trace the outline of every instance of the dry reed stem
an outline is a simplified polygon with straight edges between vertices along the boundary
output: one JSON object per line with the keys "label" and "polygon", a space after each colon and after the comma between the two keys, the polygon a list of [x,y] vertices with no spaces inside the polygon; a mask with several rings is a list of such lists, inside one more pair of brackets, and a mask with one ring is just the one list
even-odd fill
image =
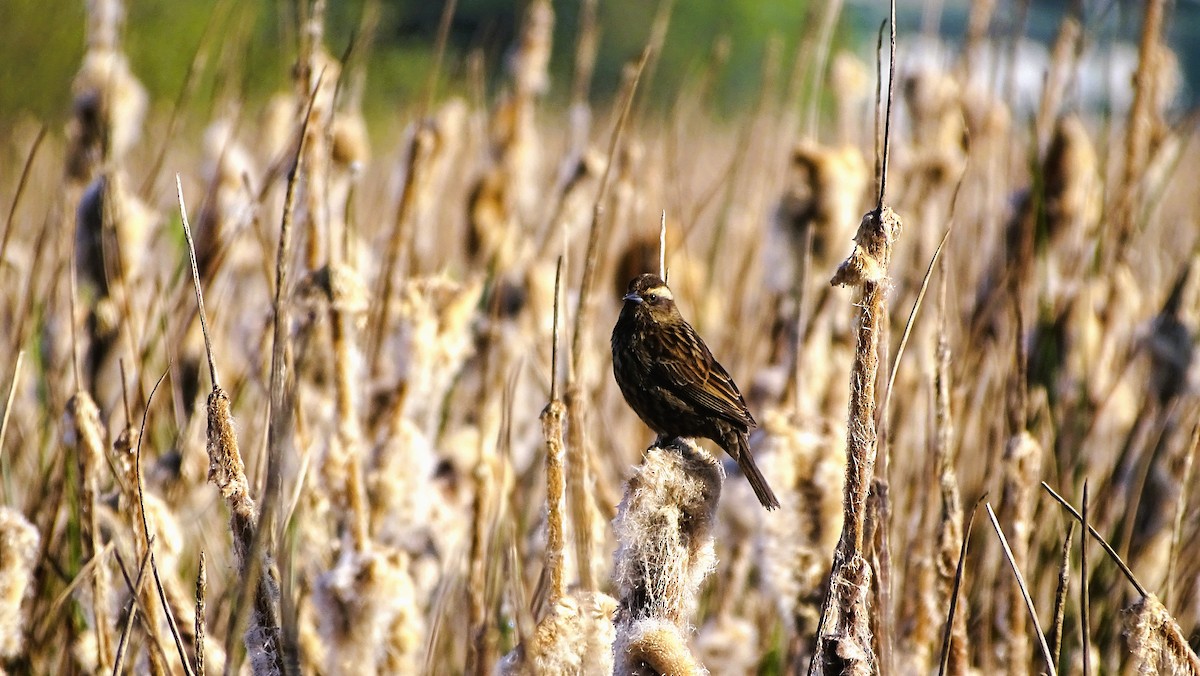
{"label": "dry reed stem", "polygon": [[1133,605],[1125,616],[1123,623],[1136,670],[1139,675],[1173,674],[1180,676],[1194,676],[1200,673],[1200,659],[1192,649],[1179,625],[1154,594],[1142,598]]}
{"label": "dry reed stem", "polygon": [[[142,493],[142,482],[139,458],[140,438],[137,427],[133,427],[132,418],[127,414],[125,427],[113,443],[113,450],[122,472],[120,484],[122,501],[129,506],[124,510],[125,524],[133,534],[133,540],[138,555],[149,561],[151,573],[156,569],[151,546],[152,539],[157,543],[157,533],[149,533],[149,528],[143,528],[145,502]],[[156,649],[148,654],[150,671],[157,676],[168,673],[166,646],[167,640],[162,631],[164,620],[161,607],[155,597],[155,590],[139,586],[137,600],[146,634]],[[123,380],[120,389],[126,389]],[[131,582],[125,581],[132,588]]]}
{"label": "dry reed stem", "polygon": [[[950,371],[952,354],[948,332],[946,301],[948,275],[943,262],[938,298],[939,316],[935,361],[935,426],[934,455],[935,471],[939,482],[941,503],[937,537],[935,570],[937,575],[935,608],[965,605],[966,598],[958,598],[957,572],[962,554],[959,550],[963,537],[963,517],[960,491],[956,467],[958,460],[951,395],[952,384]],[[964,674],[969,666],[967,629],[966,624],[967,613],[965,609],[956,614],[949,628],[945,669],[951,674]]]}
{"label": "dry reed stem", "polygon": [[[305,152],[313,111],[323,78],[322,74],[309,94],[294,164],[288,176],[275,263],[269,396],[270,404],[267,428],[266,482],[261,509],[256,514],[245,483],[244,470],[232,426],[228,395],[215,384],[208,402],[208,447],[210,460],[209,481],[214,482],[213,465],[220,466],[216,482],[228,502],[237,496],[240,513],[236,513],[231,502],[231,527],[242,574],[240,587],[231,608],[231,627],[241,627],[245,598],[252,592],[254,612],[246,631],[245,638],[255,673],[284,673],[278,604],[279,586],[270,551],[275,511],[282,487],[282,458],[284,441],[291,426],[291,410],[286,404],[285,362],[287,351],[287,332],[290,310],[288,280],[293,242],[291,234],[296,204],[297,186],[303,171]],[[230,656],[237,631],[231,628],[226,637],[225,653]],[[238,474],[242,485],[235,495],[228,495],[222,485],[235,485]],[[261,559],[261,565],[250,564]]]}
{"label": "dry reed stem", "polygon": [[875,668],[867,601],[871,575],[870,566],[863,557],[867,500],[875,467],[877,444],[875,421],[875,398],[881,325],[887,318],[888,269],[893,245],[902,227],[900,219],[889,207],[867,213],[862,219],[851,255],[838,269],[830,283],[837,285],[854,285],[862,288],[854,362],[851,374],[847,440],[847,461],[843,505],[844,525],[835,553],[829,593],[823,609],[813,667],[824,673],[868,673]]}
{"label": "dry reed stem", "polygon": [[[131,598],[126,614],[126,621],[118,642],[112,673],[116,676],[122,673],[122,668],[129,639],[138,610],[144,607],[141,598],[145,575],[149,568],[150,558],[150,549],[146,548],[143,554],[136,579],[131,584],[127,578],[126,581],[130,588]],[[153,645],[157,650],[162,648],[156,641]],[[150,656],[151,664],[154,664],[154,657]],[[147,617],[147,613],[143,612],[143,618]],[[153,656],[156,651],[150,651]],[[146,623],[145,618],[142,623]]]}
{"label": "dry reed stem", "polygon": [[597,511],[592,499],[590,462],[586,434],[588,405],[584,391],[584,355],[591,324],[592,305],[591,296],[595,283],[602,215],[609,189],[610,180],[641,75],[651,52],[648,45],[642,53],[634,76],[623,96],[620,115],[611,133],[606,165],[593,208],[586,253],[573,328],[567,387],[564,399],[569,425],[568,429],[567,460],[569,471],[567,478],[573,529],[575,534],[575,549],[581,587],[585,592],[597,589],[594,557],[593,526]]}
{"label": "dry reed stem", "polygon": [[[990,520],[1003,548],[1006,560],[1015,577],[1027,613],[1033,624],[1034,630],[1038,637],[1043,656],[1046,662],[1048,673],[1053,676],[1057,673],[1049,647],[1046,642],[1032,599],[1029,595],[1024,579],[1002,528],[989,502],[986,507]],[[1010,661],[1009,668],[1015,672],[1021,667]],[[1014,659],[1010,653],[1009,660]]]}
{"label": "dry reed stem", "polygon": [[591,119],[591,110],[588,104],[589,93],[598,49],[597,12],[599,0],[581,0],[578,18],[578,27],[569,112],[571,129],[571,156],[581,156],[587,145]]}
{"label": "dry reed stem", "polygon": [[[1081,575],[1080,598],[1080,621],[1082,640],[1082,672],[1084,676],[1090,676],[1091,644],[1090,606],[1091,602],[1089,590],[1090,570],[1088,566],[1088,545],[1087,538],[1083,537],[1081,541]],[[1089,513],[1088,484],[1086,478],[1083,487],[1082,507],[1080,521],[1084,529],[1089,528],[1088,517]]]}
{"label": "dry reed stem", "polygon": [[182,80],[180,89],[173,103],[162,143],[151,164],[140,190],[141,195],[151,194],[172,142],[176,141],[176,130],[182,113],[190,102],[191,97],[197,88],[198,76],[205,68],[208,58],[210,40],[218,24],[218,11],[222,9],[221,3],[215,3],[202,31],[195,51]]}
{"label": "dry reed stem", "polygon": [[201,550],[198,556],[198,568],[196,580],[195,598],[194,644],[195,664],[194,671],[197,676],[205,676],[205,647],[206,625],[205,609],[207,590],[207,578],[205,552]]}
{"label": "dry reed stem", "polygon": [[[563,264],[564,260],[560,255],[556,267],[553,315],[551,373],[551,399],[541,414],[542,429],[546,446],[547,516],[547,538],[545,567],[549,570],[551,607],[556,606],[565,594],[564,552],[565,542],[565,529],[563,520],[566,511],[564,461],[565,457],[563,423],[566,411],[558,396],[559,316]],[[586,537],[588,533],[577,533],[577,537]]]}
{"label": "dry reed stem", "polygon": [[27,633],[26,622],[28,618],[23,606],[34,590],[34,573],[41,539],[37,529],[16,510],[6,506],[0,506],[0,659],[5,660],[16,658],[22,654]]}
{"label": "dry reed stem", "polygon": [[[3,415],[0,419],[0,460],[4,455],[4,442],[6,437],[22,366],[24,360],[25,350],[19,350],[14,365],[12,377]],[[0,502],[6,502],[6,482],[0,481]]]}
{"label": "dry reed stem", "polygon": [[1040,482],[1043,489],[1056,501],[1075,519],[1080,522],[1102,547],[1140,596],[1148,596],[1149,594],[1135,576],[1132,571],[1111,545],[1104,538],[1090,523],[1085,523],[1083,518],[1077,510],[1064,498],[1052,489],[1046,482]]}
{"label": "dry reed stem", "polygon": [[[962,597],[961,588],[964,577],[966,555],[976,513],[979,505],[986,497],[985,493],[974,504],[967,518],[966,526],[963,533],[954,577],[950,595],[946,621],[943,629],[942,642],[939,663],[939,676],[949,673],[969,673],[969,666],[964,664],[959,672],[950,671],[951,644],[959,614],[958,609],[959,602]],[[966,645],[965,639],[961,644]]]}
{"label": "dry reed stem", "polygon": [[398,262],[406,259],[405,252],[411,245],[413,222],[418,211],[417,201],[420,194],[418,187],[421,183],[434,146],[434,133],[422,122],[415,127],[410,140],[404,165],[404,181],[380,269],[375,294],[380,309],[374,319],[368,350],[368,373],[375,374],[390,317],[390,308],[396,274],[395,269]]}
{"label": "dry reed stem", "polygon": [[1055,666],[1060,664],[1065,613],[1069,589],[1070,575],[1070,561],[1071,547],[1076,526],[1075,522],[1070,522],[1063,545],[1057,585],[1055,595],[1055,602],[1051,635],[1051,653]]}
{"label": "dry reed stem", "polygon": [[[484,439],[481,431],[477,445],[477,453],[470,478],[473,497],[470,510],[470,536],[466,582],[468,627],[467,641],[467,672],[479,676],[489,673],[492,669],[491,662],[495,656],[488,650],[492,625],[487,619],[489,608],[487,603],[488,559],[497,495],[497,461],[495,449]],[[486,380],[491,376],[486,366],[481,369]],[[486,392],[480,399],[488,399]]]}
{"label": "dry reed stem", "polygon": [[[1187,507],[1197,453],[1200,449],[1200,424],[1196,424],[1184,459],[1184,467],[1179,487],[1179,493],[1176,501],[1171,538],[1170,551],[1166,575],[1164,600],[1166,604],[1172,603],[1175,586],[1175,572],[1182,540],[1183,526],[1183,518]],[[0,443],[4,437],[0,432]]]}
{"label": "dry reed stem", "polygon": [[[76,454],[77,468],[77,490],[82,541],[82,560],[86,562],[95,559],[104,547],[98,513],[100,506],[100,472],[105,466],[105,431],[100,420],[100,412],[92,398],[86,391],[80,390],[68,400],[66,412],[67,444]],[[93,628],[96,638],[96,668],[106,672],[112,668],[113,653],[111,621],[107,608],[110,601],[111,585],[108,568],[100,563],[94,567],[91,578]]]}
{"label": "dry reed stem", "polygon": [[48,127],[43,124],[34,140],[26,157],[13,199],[6,219],[4,232],[0,240],[0,266],[7,260],[7,252],[13,230],[13,221],[28,183],[30,172],[39,150],[48,132]]}
{"label": "dry reed stem", "polygon": [[254,573],[253,543],[259,517],[249,487],[233,424],[228,395],[218,385],[214,387],[207,400],[207,437],[206,450],[209,457],[208,481],[218,488],[229,509],[234,557],[239,579],[255,576],[254,609],[245,634],[245,644],[254,674],[284,674],[277,607],[279,591],[270,558],[264,555],[258,574]]}
{"label": "dry reed stem", "polygon": [[1039,151],[1044,151],[1048,144],[1052,133],[1053,119],[1057,117],[1061,101],[1078,65],[1078,58],[1082,49],[1082,40],[1083,30],[1079,18],[1067,14],[1062,20],[1051,49],[1050,67],[1045,77],[1043,92],[1039,106],[1035,124]]}
{"label": "dry reed stem", "polygon": [[[182,640],[170,605],[167,600],[162,580],[157,567],[153,546],[153,542],[146,513],[141,466],[141,449],[145,434],[145,429],[154,395],[166,376],[166,371],[159,378],[149,393],[138,433],[134,459],[134,475],[137,491],[137,513],[140,518],[144,546],[150,557],[150,566],[158,596],[167,625],[172,635],[185,676],[192,676],[191,666],[186,656]],[[154,625],[158,626],[153,614],[148,613],[148,619],[154,620]],[[155,606],[152,601],[146,605],[148,611]]]}

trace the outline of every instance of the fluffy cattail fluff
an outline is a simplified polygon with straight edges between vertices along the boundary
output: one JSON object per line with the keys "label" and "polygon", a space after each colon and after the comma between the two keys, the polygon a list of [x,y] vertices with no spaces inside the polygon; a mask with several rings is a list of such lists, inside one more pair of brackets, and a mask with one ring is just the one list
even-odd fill
{"label": "fluffy cattail fluff", "polygon": [[1194,676],[1200,674],[1200,659],[1192,649],[1179,625],[1155,595],[1151,594],[1135,603],[1124,615],[1125,631],[1137,673],[1141,676],[1160,675]]}
{"label": "fluffy cattail fluff", "polygon": [[347,546],[335,567],[317,578],[313,601],[318,617],[319,630],[325,642],[325,672],[331,674],[396,673],[417,673],[420,663],[420,652],[424,644],[424,620],[415,598],[412,580],[408,573],[408,556],[397,550],[356,552]]}
{"label": "fluffy cattail fluff", "polygon": [[613,525],[618,543],[612,581],[619,597],[616,619],[615,674],[662,673],[699,673],[702,669],[685,645],[701,582],[716,567],[712,530],[724,476],[721,465],[693,442],[676,438],[663,445],[656,444],[646,451],[644,461],[629,481]]}
{"label": "fluffy cattail fluff", "polygon": [[509,653],[498,666],[497,673],[506,675],[571,674],[583,676],[607,676],[613,673],[613,644],[615,636],[613,614],[618,604],[613,598],[600,592],[580,591],[565,595],[538,625],[531,642]]}
{"label": "fluffy cattail fluff", "polygon": [[754,623],[747,619],[727,614],[722,614],[704,625],[700,630],[696,640],[696,651],[704,664],[710,667],[714,674],[756,673],[758,664],[761,658],[756,647],[760,645],[759,633]]}
{"label": "fluffy cattail fluff", "polygon": [[806,640],[815,634],[825,591],[824,586],[843,521],[841,484],[845,469],[845,450],[840,435],[819,435],[801,429],[781,411],[767,411],[762,425],[766,435],[759,452],[764,471],[770,476],[778,491],[783,518],[764,519],[761,538],[762,563],[764,580],[778,603],[780,612],[791,624],[796,635]]}
{"label": "fluffy cattail fluff", "polygon": [[396,368],[406,384],[406,392],[420,394],[406,397],[404,402],[406,415],[417,423],[422,430],[432,433],[441,412],[441,404],[464,361],[474,353],[472,320],[483,289],[479,280],[461,285],[441,276],[411,280],[401,288],[397,327],[398,345],[389,346],[385,352],[399,358]]}
{"label": "fluffy cattail fluff", "polygon": [[9,507],[0,507],[0,659],[11,659],[20,655],[24,645],[26,617],[21,606],[32,589],[33,575],[40,542],[39,532],[19,512]]}

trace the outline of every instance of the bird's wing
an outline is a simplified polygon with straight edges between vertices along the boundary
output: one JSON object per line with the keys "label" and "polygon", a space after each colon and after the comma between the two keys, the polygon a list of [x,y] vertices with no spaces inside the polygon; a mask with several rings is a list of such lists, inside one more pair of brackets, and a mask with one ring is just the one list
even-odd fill
{"label": "bird's wing", "polygon": [[736,384],[724,368],[713,357],[710,351],[691,326],[685,323],[677,329],[663,332],[664,349],[657,351],[655,362],[652,366],[655,376],[675,394],[692,405],[737,424],[753,427],[757,426]]}

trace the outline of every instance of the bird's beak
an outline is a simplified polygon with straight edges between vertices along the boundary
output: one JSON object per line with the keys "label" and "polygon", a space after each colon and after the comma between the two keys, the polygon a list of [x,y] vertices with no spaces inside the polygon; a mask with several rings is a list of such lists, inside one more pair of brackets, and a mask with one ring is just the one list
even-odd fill
{"label": "bird's beak", "polygon": [[643,302],[643,298],[636,293],[630,293],[623,296],[623,301],[631,301],[635,303],[639,304]]}

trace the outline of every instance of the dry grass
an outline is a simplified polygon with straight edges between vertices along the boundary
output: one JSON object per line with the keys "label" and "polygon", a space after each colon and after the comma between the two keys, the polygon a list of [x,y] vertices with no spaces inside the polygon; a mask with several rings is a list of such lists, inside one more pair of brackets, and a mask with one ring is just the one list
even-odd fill
{"label": "dry grass", "polygon": [[[495,92],[472,80],[472,100],[441,96],[434,72],[425,97],[369,136],[359,106],[371,74],[329,55],[321,2],[306,6],[292,89],[265,106],[228,95],[208,119],[180,96],[176,112],[152,111],[121,49],[123,8],[112,0],[90,3],[89,37],[66,130],[24,120],[3,141],[13,170],[0,190],[0,325],[0,393],[0,667],[11,673],[613,673],[930,673],[1028,673],[1053,666],[1063,673],[1195,673],[1200,603],[1195,337],[1200,318],[1194,120],[1171,108],[1159,2],[1147,2],[1136,103],[1126,118],[1073,107],[1078,46],[1096,38],[1080,16],[1062,25],[1046,90],[1035,111],[1014,110],[982,69],[995,2],[976,2],[960,66],[896,72],[888,162],[878,155],[861,60],[825,54],[836,3],[815,23],[787,85],[779,49],[772,50],[762,97],[730,122],[710,117],[704,104],[710,72],[682,89],[666,113],[645,104],[673,4],[665,0],[614,101],[589,101],[590,62],[606,28],[582,21],[569,111],[545,103],[555,19],[552,2],[526,2],[508,74]],[[750,442],[782,506],[767,514],[732,467],[688,440],[651,440],[611,381],[607,340],[628,276],[660,267],[659,220],[676,300],[738,382],[762,427]],[[965,508],[987,493],[996,510],[992,528],[973,528]],[[835,94],[836,120],[817,115],[820,91]],[[179,184],[160,191],[159,167]]]}

